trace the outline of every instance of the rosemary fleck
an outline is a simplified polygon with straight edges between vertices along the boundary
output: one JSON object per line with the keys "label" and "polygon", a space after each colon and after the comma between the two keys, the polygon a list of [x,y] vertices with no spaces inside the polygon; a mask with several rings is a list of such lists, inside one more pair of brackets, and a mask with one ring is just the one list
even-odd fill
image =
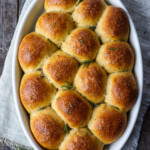
{"label": "rosemary fleck", "polygon": [[98,129],[102,130],[104,127],[102,126]]}
{"label": "rosemary fleck", "polygon": [[74,90],[74,87],[71,85],[63,85],[60,87],[64,90]]}
{"label": "rosemary fleck", "polygon": [[36,111],[40,111],[45,109],[49,106],[45,106],[45,107],[40,108]]}
{"label": "rosemary fleck", "polygon": [[113,51],[116,50],[120,50],[117,48],[110,48],[108,49]]}
{"label": "rosemary fleck", "polygon": [[77,4],[81,3],[83,0],[78,0]]}
{"label": "rosemary fleck", "polygon": [[50,17],[47,13],[47,17],[50,18]]}
{"label": "rosemary fleck", "polygon": [[82,45],[84,42],[81,38],[79,41]]}
{"label": "rosemary fleck", "polygon": [[70,101],[69,103],[72,108],[74,108],[74,107]]}
{"label": "rosemary fleck", "polygon": [[69,130],[69,128],[67,124],[65,124],[64,131],[66,134]]}
{"label": "rosemary fleck", "polygon": [[88,29],[95,30],[96,27],[95,26],[91,26],[87,28],[90,28]]}
{"label": "rosemary fleck", "polygon": [[41,72],[39,78],[43,78],[44,76],[43,70],[41,68]]}
{"label": "rosemary fleck", "polygon": [[87,60],[86,60],[80,64],[84,65],[83,66],[83,68],[87,67],[88,69],[89,64],[93,61]]}

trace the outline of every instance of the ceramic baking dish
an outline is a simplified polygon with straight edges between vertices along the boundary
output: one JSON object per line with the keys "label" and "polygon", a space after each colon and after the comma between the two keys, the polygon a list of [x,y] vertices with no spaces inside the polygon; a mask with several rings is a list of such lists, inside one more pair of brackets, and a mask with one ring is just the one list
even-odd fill
{"label": "ceramic baking dish", "polygon": [[[18,48],[20,43],[24,36],[32,31],[35,25],[37,19],[43,11],[44,10],[43,5],[44,7],[44,0],[32,0],[30,5],[26,11],[21,21],[20,25],[17,31],[14,47],[13,59],[12,66],[12,76],[14,100],[16,108],[16,109],[20,123],[27,138],[30,143],[35,150],[42,150],[43,148],[37,143],[32,134],[30,130],[29,121],[29,117],[27,113],[21,103],[19,94],[19,90],[21,78],[23,74],[23,73],[19,65],[17,54],[18,54]],[[138,84],[139,92],[138,98],[136,103],[133,108],[132,108],[128,114],[128,122],[127,127],[125,131],[121,137],[115,142],[109,146],[109,150],[120,150],[126,142],[130,135],[134,127],[137,118],[141,103],[142,92],[143,82],[143,73],[142,58],[141,51],[137,34],[134,24],[126,9],[120,0],[106,0],[109,4],[123,8],[127,14],[130,24],[130,37],[129,42],[133,48],[135,53],[135,64],[134,69],[133,71]]]}

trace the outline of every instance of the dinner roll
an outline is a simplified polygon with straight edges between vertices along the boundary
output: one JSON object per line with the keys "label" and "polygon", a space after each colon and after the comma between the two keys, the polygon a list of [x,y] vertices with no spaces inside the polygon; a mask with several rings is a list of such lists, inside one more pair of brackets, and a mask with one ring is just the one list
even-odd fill
{"label": "dinner roll", "polygon": [[99,19],[101,16],[106,6],[106,2],[105,4],[104,0],[85,0],[78,5],[73,13],[73,18],[77,24],[78,27],[85,27],[96,26],[97,22],[98,24]]}
{"label": "dinner roll", "polygon": [[62,45],[62,50],[67,53],[73,57],[75,57],[80,63],[87,60],[91,60],[95,59],[96,56],[100,47],[100,43],[96,35],[92,30],[85,28],[77,28],[68,36],[66,40]]}
{"label": "dinner roll", "polygon": [[66,133],[64,132],[65,126],[64,122],[60,119],[56,113],[49,107],[45,109],[31,114],[30,119],[30,124],[31,130],[35,138],[41,146],[45,148],[50,150],[51,149],[58,149],[58,148],[60,144],[63,140]]}
{"label": "dinner roll", "polygon": [[47,12],[56,11],[71,12],[74,10],[75,6],[78,1],[79,0],[45,0],[45,5],[44,3],[46,13]]}
{"label": "dinner roll", "polygon": [[53,101],[52,102],[52,107],[57,113],[69,126],[69,127],[73,128],[77,128],[81,127],[86,126],[89,120],[91,115],[91,111],[92,109],[90,104],[79,94],[74,90],[60,90],[56,95]]}
{"label": "dinner roll", "polygon": [[43,107],[48,106],[51,104],[52,97],[53,97],[56,91],[54,87],[46,78],[42,76],[40,71],[35,71],[24,75],[21,82],[20,89],[20,93],[21,101],[23,105],[28,112],[29,113],[31,113]]}
{"label": "dinner roll", "polygon": [[115,73],[110,75],[108,79],[107,94],[105,101],[107,103],[111,105],[113,105],[119,108],[125,110],[123,111],[128,111],[135,103],[137,99],[138,91],[137,85],[133,75],[131,72],[122,72],[120,73]]}
{"label": "dinner roll", "polygon": [[87,128],[81,128],[79,129],[72,129],[68,135],[66,136],[59,149],[62,150],[103,150],[103,144],[95,137],[89,132]]}
{"label": "dinner roll", "polygon": [[101,104],[101,105],[95,108],[92,115],[92,119],[90,121],[88,125],[88,127],[96,137],[97,137],[105,144],[109,144],[115,141],[121,136],[124,131],[126,127],[127,122],[127,118],[126,113],[125,113],[118,109],[107,104]]}
{"label": "dinner roll", "polygon": [[97,26],[96,31],[96,32],[100,37],[103,43],[109,42],[112,41],[116,41],[120,40],[123,41],[127,41],[129,36],[129,24],[127,16],[123,9],[118,7],[108,6],[110,7],[107,7]]}
{"label": "dinner roll", "polygon": [[44,36],[53,42],[58,46],[60,46],[62,42],[63,42],[74,27],[74,23],[70,15],[66,13],[58,12],[50,12],[48,13],[44,13],[38,20],[36,26],[36,32],[37,32]]}
{"label": "dinner roll", "polygon": [[98,55],[96,59],[97,63],[101,65],[108,73],[111,73],[121,71],[131,71],[133,67],[134,63],[134,54],[132,49],[128,43],[124,42],[119,42],[119,41],[117,42],[112,42],[104,44],[99,51]]}
{"label": "dinner roll", "polygon": [[66,54],[62,51],[58,51],[52,55],[46,62],[44,65],[43,71],[47,77],[57,88],[61,88],[63,85],[67,85],[72,83],[76,74],[78,68],[78,64],[73,58]]}
{"label": "dinner roll", "polygon": [[21,67],[25,73],[30,72],[34,70],[39,69],[41,68],[45,59],[49,56],[55,51],[56,51],[57,47],[42,36],[34,32],[31,33],[25,36],[21,43],[19,47],[18,57],[19,61]]}
{"label": "dinner roll", "polygon": [[79,69],[75,78],[74,85],[76,87],[77,91],[81,93],[84,96],[90,101],[94,103],[99,103],[103,101],[104,99],[106,87],[107,78],[107,74],[105,72],[98,64],[94,63],[89,63],[91,64],[83,64]]}

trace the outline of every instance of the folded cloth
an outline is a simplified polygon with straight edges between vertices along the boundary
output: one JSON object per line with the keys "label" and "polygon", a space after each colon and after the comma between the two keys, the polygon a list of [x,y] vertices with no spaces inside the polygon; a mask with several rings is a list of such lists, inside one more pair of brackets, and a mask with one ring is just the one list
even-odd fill
{"label": "folded cloth", "polygon": [[[22,146],[26,147],[27,150],[31,149],[31,146],[27,140],[25,136],[18,120],[14,104],[12,89],[12,59],[14,44],[14,40],[16,36],[16,32],[19,25],[22,17],[26,9],[27,9],[31,2],[31,0],[26,0],[26,1],[22,10],[19,21],[14,34],[10,47],[5,63],[4,68],[2,75],[0,79],[0,142],[4,142],[10,146],[14,148],[15,147]],[[146,91],[143,101],[142,99],[142,103],[140,111],[137,122],[131,135],[124,147],[123,150],[136,150],[142,124],[144,115],[147,109],[150,98],[150,94]],[[142,0],[136,0],[125,2],[125,0],[122,0],[129,6],[127,7],[132,7],[132,9],[137,8],[135,9],[139,9],[139,7],[133,7],[136,2],[137,1],[141,1],[142,3]],[[148,38],[146,39],[142,37],[142,34],[139,34],[140,38],[142,41],[143,46],[149,45],[148,44]],[[145,77],[148,79],[144,81],[147,81],[149,80],[150,69],[148,72],[148,69],[146,73],[149,74]],[[142,6],[150,6],[149,1],[150,0],[146,0],[147,4]],[[145,61],[148,60],[149,55],[146,55]],[[141,33],[142,31],[146,26],[143,27],[143,29],[141,25]],[[142,14],[138,13],[138,17]],[[137,13],[142,11],[137,10]]]}

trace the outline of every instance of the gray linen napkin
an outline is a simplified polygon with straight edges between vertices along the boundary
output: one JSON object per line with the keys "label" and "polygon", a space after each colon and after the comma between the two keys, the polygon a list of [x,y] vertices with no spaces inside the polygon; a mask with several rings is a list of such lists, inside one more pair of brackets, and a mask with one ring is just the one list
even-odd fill
{"label": "gray linen napkin", "polygon": [[[31,0],[26,0],[26,1],[22,10],[19,21],[14,34],[7,57],[5,63],[3,73],[0,79],[0,142],[4,142],[10,146],[13,147],[20,145],[22,145],[29,149],[31,148],[31,146],[28,142],[25,136],[18,120],[14,104],[13,96],[12,91],[12,57],[14,41],[16,34],[17,29],[20,23],[20,21],[24,13],[24,12],[30,4]],[[148,17],[150,21],[150,11],[144,12],[144,9],[141,8],[147,7],[147,11],[150,6],[149,0],[145,0],[144,3],[142,0],[138,0],[128,1],[123,0],[123,1],[129,10],[129,12],[132,12],[135,23],[140,25],[137,28],[139,32],[140,40],[142,43],[142,47],[145,48],[145,53],[144,64],[149,63],[148,61],[147,63],[148,55],[150,58],[150,53],[147,52],[149,43],[148,38],[143,38],[143,32],[142,30],[143,26],[142,21],[138,23],[136,19],[140,19],[139,20],[143,18],[142,14],[147,13],[146,16],[148,20]],[[131,135],[124,147],[123,150],[136,150],[139,137],[144,115],[147,109],[150,100],[148,98],[150,97],[150,93],[146,92],[144,92],[144,96],[143,98],[141,107],[137,122]],[[145,83],[148,82],[148,83],[144,85],[148,85],[149,81],[150,73],[150,69],[145,72],[146,73],[145,78],[146,78]],[[148,89],[148,86],[144,86],[144,89],[148,90],[143,90],[145,91],[149,90]],[[146,19],[144,23],[148,22]],[[150,31],[150,30],[146,31],[150,34],[148,31]]]}

